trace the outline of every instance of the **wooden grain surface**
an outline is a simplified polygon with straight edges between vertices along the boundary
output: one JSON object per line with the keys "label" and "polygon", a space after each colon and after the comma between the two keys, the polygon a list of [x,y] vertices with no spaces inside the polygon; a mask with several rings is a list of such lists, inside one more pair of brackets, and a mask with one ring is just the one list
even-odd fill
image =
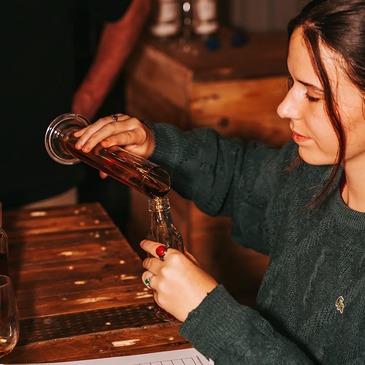
{"label": "wooden grain surface", "polygon": [[16,291],[20,317],[20,340],[11,354],[2,359],[3,363],[44,362],[64,361],[136,354],[180,348],[189,347],[187,341],[178,334],[179,325],[161,321],[154,314],[152,295],[141,282],[142,265],[140,259],[100,205],[96,203],[34,211],[15,211],[4,213],[3,226],[9,237],[10,272]]}
{"label": "wooden grain surface", "polygon": [[[247,41],[244,45],[237,47],[232,45],[233,30],[229,28],[222,28],[217,36],[218,44],[218,49],[210,49],[199,39],[193,37],[189,42],[188,47],[178,40],[162,42],[157,39],[149,37],[147,43],[144,49],[145,52],[150,52],[149,57],[153,59],[161,52],[174,59],[179,67],[183,67],[192,71],[192,77],[194,81],[213,81],[245,78],[250,79],[284,74],[287,72],[286,65],[287,48],[288,40],[286,32],[260,32],[247,34]],[[156,51],[156,55],[152,54]]]}
{"label": "wooden grain surface", "polygon": [[[149,37],[138,47],[133,56],[128,70],[127,93],[127,108],[130,115],[153,123],[162,122],[173,124],[184,130],[195,128],[211,127],[229,138],[239,138],[244,141],[259,140],[274,146],[281,146],[292,138],[288,120],[279,118],[276,109],[287,93],[287,72],[286,68],[287,38],[285,32],[271,32],[251,34],[247,44],[240,47],[231,47],[229,30],[223,30],[219,36],[222,47],[213,51],[208,49],[201,42],[196,45],[197,55],[184,52],[181,46],[176,46],[176,41],[162,42]],[[199,42],[195,38],[193,42]]]}

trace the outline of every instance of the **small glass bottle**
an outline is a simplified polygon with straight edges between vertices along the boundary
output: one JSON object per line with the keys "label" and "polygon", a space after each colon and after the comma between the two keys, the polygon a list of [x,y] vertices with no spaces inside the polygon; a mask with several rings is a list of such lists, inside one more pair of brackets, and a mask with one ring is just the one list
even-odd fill
{"label": "small glass bottle", "polygon": [[2,204],[0,201],[0,275],[4,275],[9,276],[9,260],[8,241],[8,237],[5,231],[2,227]]}
{"label": "small glass bottle", "polygon": [[98,143],[88,154],[74,147],[78,139],[73,135],[77,131],[91,124],[85,117],[77,114],[67,113],[56,118],[49,126],[45,135],[45,147],[50,157],[60,164],[71,165],[78,163],[82,161],[95,168],[107,174],[111,177],[124,184],[141,192],[149,197],[162,196],[166,194],[170,190],[171,182],[170,176],[167,170],[160,166],[153,163],[146,159],[131,153],[118,146],[113,146],[105,149]]}
{"label": "small glass bottle", "polygon": [[[184,253],[184,246],[182,236],[173,223],[170,212],[170,203],[168,197],[164,196],[165,197],[158,197],[148,200],[148,207],[150,214],[150,227],[146,238],[150,240],[158,242],[165,246],[167,249],[172,248]],[[155,303],[155,310],[158,317],[167,321],[178,321],[177,319],[161,308]]]}
{"label": "small glass bottle", "polygon": [[9,276],[9,262],[8,243],[8,238],[6,233],[1,227],[0,230],[0,274],[3,275]]}
{"label": "small glass bottle", "polygon": [[181,26],[180,17],[180,11],[179,0],[155,0],[153,3],[153,22],[150,28],[150,32],[156,37],[162,39],[166,39],[174,36],[178,34],[180,30]]}
{"label": "small glass bottle", "polygon": [[199,37],[206,38],[218,32],[219,25],[217,18],[217,4],[216,0],[193,0],[193,25],[194,33]]}
{"label": "small glass bottle", "polygon": [[182,2],[182,38],[186,41],[184,42],[188,42],[191,40],[193,27],[192,3],[192,0],[181,0]]}

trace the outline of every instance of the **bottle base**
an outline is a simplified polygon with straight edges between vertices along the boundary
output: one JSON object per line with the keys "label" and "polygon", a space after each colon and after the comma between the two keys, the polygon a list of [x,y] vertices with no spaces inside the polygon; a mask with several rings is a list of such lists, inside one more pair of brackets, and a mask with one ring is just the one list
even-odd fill
{"label": "bottle base", "polygon": [[155,315],[159,318],[165,321],[179,323],[180,321],[170,314],[161,308],[156,304],[155,305]]}

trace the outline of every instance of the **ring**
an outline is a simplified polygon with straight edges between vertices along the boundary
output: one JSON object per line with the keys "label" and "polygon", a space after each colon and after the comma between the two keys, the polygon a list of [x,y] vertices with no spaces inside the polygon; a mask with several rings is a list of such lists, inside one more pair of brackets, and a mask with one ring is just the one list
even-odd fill
{"label": "ring", "polygon": [[151,285],[150,287],[151,280],[154,275],[152,273],[152,275],[144,280],[144,282],[146,286],[149,290],[152,290]]}
{"label": "ring", "polygon": [[111,119],[112,117],[113,121],[117,122],[118,120],[118,115],[114,114],[112,116],[111,114]]}
{"label": "ring", "polygon": [[155,251],[157,256],[158,256],[160,260],[164,260],[165,254],[166,256],[167,248],[165,246],[161,245],[157,247]]}

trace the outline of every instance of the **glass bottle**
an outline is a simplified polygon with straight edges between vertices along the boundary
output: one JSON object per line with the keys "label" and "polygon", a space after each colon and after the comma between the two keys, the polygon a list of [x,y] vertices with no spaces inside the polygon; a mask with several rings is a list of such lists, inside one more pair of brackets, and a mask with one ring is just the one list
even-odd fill
{"label": "glass bottle", "polygon": [[199,51],[198,42],[196,42],[193,36],[193,21],[192,4],[192,0],[179,0],[181,17],[181,31],[179,37],[175,39],[171,42],[169,42],[169,47],[173,53],[178,55],[180,52],[184,55],[194,56],[195,57],[199,55]]}
{"label": "glass bottle", "polygon": [[2,227],[2,204],[0,201],[0,275],[4,275],[9,276],[9,260],[8,241],[8,237],[5,231]]}
{"label": "glass bottle", "polygon": [[9,261],[8,244],[8,240],[6,232],[1,228],[0,229],[0,275],[4,275],[9,276]]}
{"label": "glass bottle", "polygon": [[205,38],[217,33],[219,26],[217,19],[217,4],[216,0],[193,0],[193,25],[194,33],[200,37]]}
{"label": "glass bottle", "polygon": [[[184,252],[184,246],[181,234],[174,225],[170,213],[170,203],[168,197],[164,196],[165,197],[158,197],[148,200],[148,207],[150,214],[150,227],[146,238],[160,243],[167,248],[173,248],[182,252]],[[155,312],[158,317],[167,321],[178,321],[177,319],[161,308],[155,302]]]}
{"label": "glass bottle", "polygon": [[170,190],[171,182],[170,176],[167,170],[160,166],[155,164],[148,160],[129,152],[118,146],[114,146],[107,148],[102,147],[99,143],[90,152],[86,153],[74,147],[78,139],[74,135],[75,132],[91,124],[85,117],[77,114],[66,113],[56,118],[49,126],[45,135],[45,147],[50,157],[60,164],[71,165],[78,163],[82,161],[95,168],[107,174],[111,177],[126,185],[139,191],[149,197],[164,196]]}
{"label": "glass bottle", "polygon": [[18,310],[16,297],[13,285],[11,280],[9,276],[5,275],[0,275],[0,358],[1,358],[9,354],[15,347],[19,339],[19,314]]}
{"label": "glass bottle", "polygon": [[193,17],[192,12],[192,0],[181,0],[182,2],[182,37],[185,41],[186,43],[190,41],[192,36]]}
{"label": "glass bottle", "polygon": [[180,11],[179,0],[154,0],[153,5],[153,15],[152,17],[153,21],[150,27],[150,32],[156,37],[163,39],[169,38],[177,35],[180,30],[181,26],[180,17]]}

